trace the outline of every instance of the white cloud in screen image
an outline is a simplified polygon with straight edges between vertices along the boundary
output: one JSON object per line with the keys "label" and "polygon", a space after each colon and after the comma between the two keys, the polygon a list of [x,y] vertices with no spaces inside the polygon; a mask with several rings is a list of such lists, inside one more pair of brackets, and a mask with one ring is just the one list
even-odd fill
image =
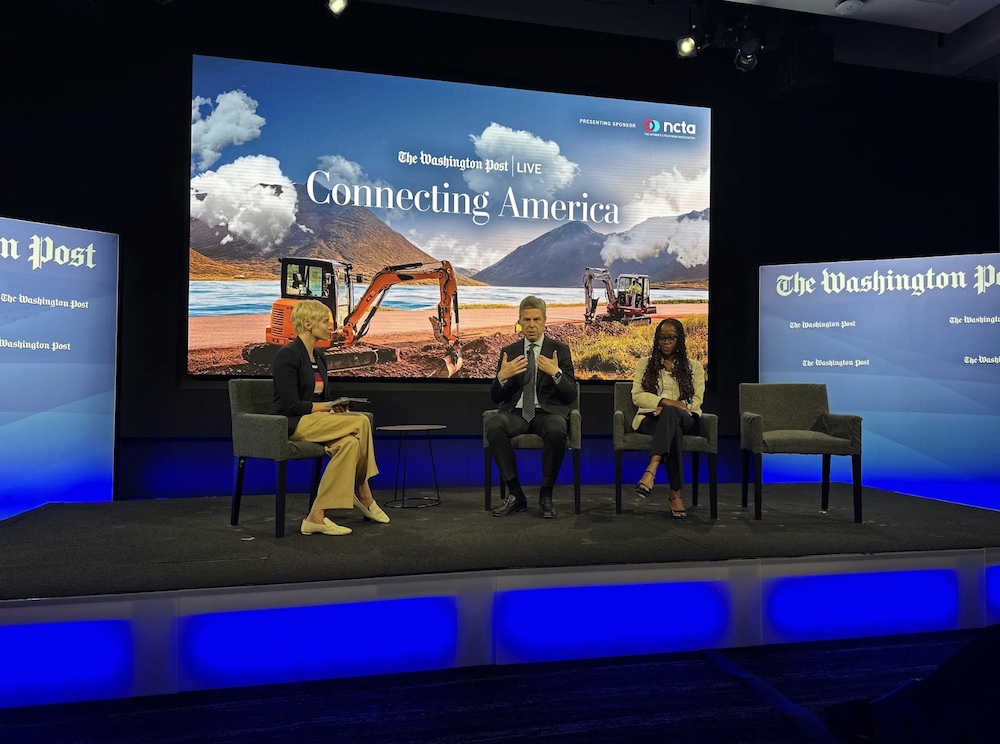
{"label": "white cloud in screen image", "polygon": [[634,195],[631,201],[622,208],[623,219],[629,225],[637,225],[650,218],[668,216],[674,216],[708,208],[710,203],[710,168],[688,178],[675,167],[650,177],[643,184],[643,191]]}
{"label": "white cloud in screen image", "polygon": [[209,169],[220,159],[222,148],[232,145],[242,145],[260,136],[262,128],[267,120],[256,113],[258,102],[239,89],[218,94],[213,108],[207,117],[202,118],[202,107],[211,104],[211,100],[200,96],[192,99],[192,173]]}
{"label": "white cloud in screen image", "polygon": [[[372,180],[361,165],[338,154],[333,155],[324,155],[319,157],[317,169],[329,173],[328,182],[321,175],[317,180],[318,185],[329,189],[340,182],[349,186],[368,186],[374,188],[391,188],[391,185],[380,179]],[[384,209],[385,224],[391,224],[393,218],[397,219],[406,216],[406,212],[389,207]],[[376,203],[374,192],[372,198],[372,204]]]}
{"label": "white cloud in screen image", "polygon": [[[513,129],[493,122],[479,136],[470,135],[478,159],[484,162],[488,159],[507,164],[508,171],[487,173],[483,170],[466,170],[462,175],[471,189],[479,194],[489,190],[491,197],[501,198],[508,186],[512,186],[518,197],[548,197],[571,184],[579,172],[579,166],[561,154],[559,143],[545,140],[527,131]],[[540,173],[512,173],[511,159],[516,163],[536,164],[540,166]]]}
{"label": "white cloud in screen image", "polygon": [[686,267],[707,264],[709,257],[709,220],[699,218],[693,219],[685,218],[678,221],[675,216],[651,218],[623,233],[608,235],[600,255],[607,266],[617,259],[630,259],[639,261],[659,255],[664,252],[675,254],[679,263]]}
{"label": "white cloud in screen image", "polygon": [[424,240],[417,231],[411,230],[408,234],[409,239],[422,250],[439,260],[447,260],[457,267],[480,270],[502,259],[507,254],[504,249],[494,247],[490,248],[478,242],[469,243],[457,238],[443,234],[439,234]]}
{"label": "white cloud in screen image", "polygon": [[280,163],[270,156],[254,155],[241,158],[214,171],[208,171],[191,178],[191,216],[204,222],[210,227],[225,225],[232,235],[262,248],[270,248],[282,242],[296,219],[297,197],[294,185],[281,171]]}

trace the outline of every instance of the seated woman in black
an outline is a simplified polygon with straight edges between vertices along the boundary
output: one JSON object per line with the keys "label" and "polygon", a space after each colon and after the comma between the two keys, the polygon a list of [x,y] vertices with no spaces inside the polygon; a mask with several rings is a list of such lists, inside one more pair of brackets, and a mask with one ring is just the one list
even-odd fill
{"label": "seated woman in black", "polygon": [[389,523],[389,518],[374,500],[368,481],[377,473],[370,420],[365,414],[348,411],[346,406],[333,407],[323,350],[315,348],[316,342],[330,338],[330,313],[326,306],[316,300],[302,300],[294,308],[290,317],[298,337],[279,351],[272,367],[274,386],[273,412],[288,417],[290,440],[323,443],[330,458],[320,482],[316,500],[301,526],[302,534],[346,535],[352,532],[350,528],[341,526],[326,517],[325,510],[358,508],[366,518],[381,523]]}
{"label": "seated woman in black", "polygon": [[651,356],[639,359],[633,378],[632,399],[639,410],[631,425],[635,431],[653,436],[648,466],[636,486],[636,494],[644,498],[650,495],[659,463],[664,462],[671,490],[670,505],[672,518],[686,520],[686,512],[681,494],[683,483],[682,456],[682,435],[696,430],[704,395],[705,377],[702,365],[687,355],[684,328],[680,321],[668,317],[657,326]]}

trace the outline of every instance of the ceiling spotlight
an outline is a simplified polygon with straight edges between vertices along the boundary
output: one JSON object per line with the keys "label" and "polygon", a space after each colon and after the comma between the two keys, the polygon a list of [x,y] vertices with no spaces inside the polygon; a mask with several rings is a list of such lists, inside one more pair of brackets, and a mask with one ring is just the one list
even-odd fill
{"label": "ceiling spotlight", "polygon": [[756,68],[758,61],[757,55],[755,54],[745,55],[742,51],[737,50],[734,60],[735,65],[738,70],[742,72],[749,72]]}
{"label": "ceiling spotlight", "polygon": [[328,0],[327,5],[328,10],[336,17],[338,17],[345,11],[349,4],[349,0]]}
{"label": "ceiling spotlight", "polygon": [[698,53],[698,45],[697,41],[693,35],[686,35],[676,38],[676,49],[677,57],[682,58],[696,57]]}
{"label": "ceiling spotlight", "polygon": [[758,64],[758,53],[761,49],[761,45],[758,36],[744,29],[737,43],[737,49],[734,61],[736,67],[739,71],[744,72],[752,71]]}

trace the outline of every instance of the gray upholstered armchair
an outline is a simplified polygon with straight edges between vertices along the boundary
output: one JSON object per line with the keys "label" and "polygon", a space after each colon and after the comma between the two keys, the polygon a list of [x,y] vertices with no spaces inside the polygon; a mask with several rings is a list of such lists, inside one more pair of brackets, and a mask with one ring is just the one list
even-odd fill
{"label": "gray upholstered armchair", "polygon": [[[638,410],[631,397],[632,382],[617,382],[614,390],[613,439],[615,458],[616,514],[622,514],[622,468],[624,451],[648,451],[653,437],[632,430],[632,421]],[[710,507],[711,519],[717,519],[717,465],[718,443],[718,418],[716,414],[704,413],[699,417],[699,428],[697,434],[683,435],[683,450],[692,454],[692,506],[698,506],[699,454],[705,452],[708,456]]]}
{"label": "gray upholstered armchair", "polygon": [[270,414],[273,398],[273,381],[269,379],[232,379],[228,381],[232,423],[233,454],[237,458],[234,490],[231,509],[231,525],[238,525],[246,458],[251,457],[276,461],[277,471],[275,514],[275,535],[279,538],[284,537],[285,523],[287,462],[291,460],[314,459],[310,493],[310,506],[316,498],[323,459],[326,455],[325,447],[319,443],[291,441],[288,436],[288,421],[285,416]]}
{"label": "gray upholstered armchair", "polygon": [[[571,450],[573,463],[574,503],[575,514],[581,514],[580,451],[582,442],[582,421],[579,409],[580,401],[580,385],[576,383],[577,395],[569,415],[567,449]],[[484,503],[486,512],[492,509],[492,456],[486,434],[486,426],[488,419],[498,413],[498,409],[490,409],[483,412],[484,484]],[[512,438],[511,443],[514,449],[531,449],[540,450],[544,447],[542,438],[534,434],[524,434]],[[500,485],[501,500],[506,498],[506,485],[501,478]]]}
{"label": "gray upholstered armchair", "polygon": [[743,453],[742,506],[747,507],[750,455],[754,455],[755,479],[755,519],[761,519],[761,490],[762,454],[767,453],[804,454],[822,455],[822,484],[821,509],[828,510],[831,455],[850,455],[852,459],[854,514],[854,522],[862,522],[862,487],[861,483],[862,419],[856,415],[830,414],[826,384],[776,383],[768,384],[742,383],[739,388],[740,428],[740,443]]}

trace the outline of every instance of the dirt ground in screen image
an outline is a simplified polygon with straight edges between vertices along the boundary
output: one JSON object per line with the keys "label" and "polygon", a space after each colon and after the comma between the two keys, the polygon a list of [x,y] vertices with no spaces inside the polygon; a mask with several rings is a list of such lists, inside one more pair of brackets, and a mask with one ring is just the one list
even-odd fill
{"label": "dirt ground in screen image", "polygon": [[[569,344],[573,352],[578,379],[630,379],[637,358],[648,353],[656,324],[665,317],[678,317],[688,329],[688,348],[691,355],[706,363],[705,355],[698,348],[707,348],[707,303],[686,303],[660,306],[663,312],[653,317],[650,325],[637,327],[605,322],[584,326],[584,305],[549,307],[546,333]],[[443,345],[433,339],[430,311],[393,311],[379,313],[372,321],[367,336],[348,350],[354,352],[395,348],[397,361],[330,372],[331,377],[444,378],[448,376]],[[248,363],[242,354],[248,345],[263,343],[268,314],[193,317],[189,319],[188,372],[196,375],[269,376],[269,368]],[[516,330],[517,308],[460,309],[458,328],[463,364],[454,378],[489,379],[494,375],[501,348],[521,337]]]}

